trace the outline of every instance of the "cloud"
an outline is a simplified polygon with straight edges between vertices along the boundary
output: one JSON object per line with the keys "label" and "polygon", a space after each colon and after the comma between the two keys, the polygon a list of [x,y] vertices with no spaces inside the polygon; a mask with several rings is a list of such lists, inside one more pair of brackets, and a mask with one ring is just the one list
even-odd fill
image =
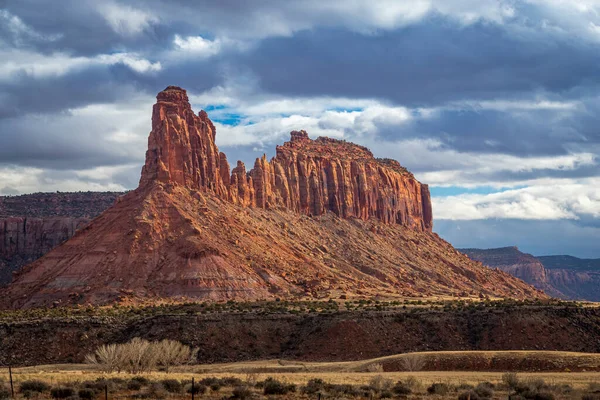
{"label": "cloud", "polygon": [[104,2],[99,3],[98,10],[113,30],[119,34],[127,36],[132,36],[137,35],[149,28],[151,24],[158,22],[158,18],[151,14],[143,10],[124,5],[114,2]]}
{"label": "cloud", "polygon": [[[18,165],[27,168],[62,170],[84,170],[97,167],[104,167],[135,163],[142,166],[147,142],[147,136],[150,129],[150,114],[153,101],[152,97],[137,96],[118,103],[98,104],[72,109],[67,113],[52,115],[30,115],[23,117],[5,119],[2,123],[2,131],[11,133],[0,135],[0,165],[7,164]],[[21,190],[16,184],[9,184]]]}
{"label": "cloud", "polygon": [[271,157],[276,145],[289,138],[289,130],[306,129],[311,137],[323,135],[342,138],[368,146],[378,156],[395,158],[444,195],[434,198],[436,226],[446,226],[449,238],[469,239],[455,234],[451,226],[472,227],[482,234],[485,224],[506,236],[519,236],[510,229],[530,229],[514,221],[569,230],[565,241],[579,240],[585,232],[599,239],[597,183],[600,142],[599,52],[600,2],[593,0],[570,1],[512,0],[417,0],[412,2],[352,0],[342,2],[265,0],[261,2],[164,0],[63,0],[50,7],[42,0],[7,0],[0,10],[0,186],[2,193],[118,187],[136,187],[150,125],[151,106],[158,91],[171,84],[186,88],[196,111],[206,108],[218,127],[217,142],[232,162],[239,158],[249,164],[265,151]]}
{"label": "cloud", "polygon": [[68,54],[56,53],[49,55],[45,55],[24,51],[13,50],[5,51],[0,50],[0,57],[4,57],[8,61],[0,64],[0,83],[28,77],[36,79],[43,78],[55,78],[80,70],[97,66],[108,66],[121,64],[126,66],[139,73],[147,73],[160,71],[161,67],[160,62],[151,62],[133,53],[102,54],[92,57],[72,57]]}
{"label": "cloud", "polygon": [[221,49],[221,40],[215,40],[211,41],[200,36],[190,36],[183,38],[179,35],[175,35],[174,41],[174,45],[179,49],[191,52],[197,53],[202,56],[209,57],[218,53]]}
{"label": "cloud", "polygon": [[533,185],[523,188],[487,194],[467,194],[438,198],[434,198],[434,211],[437,219],[464,220],[491,219],[496,218],[530,220],[547,220],[593,218],[600,218],[600,190],[597,189],[600,180],[596,177],[577,181],[561,180],[556,181],[548,180],[541,180]]}

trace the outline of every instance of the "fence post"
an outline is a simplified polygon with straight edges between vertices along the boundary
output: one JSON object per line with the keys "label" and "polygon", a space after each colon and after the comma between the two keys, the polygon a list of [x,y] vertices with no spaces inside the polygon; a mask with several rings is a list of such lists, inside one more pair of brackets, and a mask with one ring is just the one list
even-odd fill
{"label": "fence post", "polygon": [[108,400],[108,387],[109,386],[105,385],[105,400]]}
{"label": "fence post", "polygon": [[192,377],[192,383],[191,390],[192,400],[194,400],[195,396],[195,388],[194,377]]}
{"label": "fence post", "polygon": [[14,389],[12,373],[12,369],[10,365],[9,364],[8,370],[9,368],[9,375],[11,391],[11,397],[13,398],[15,397],[14,393]]}

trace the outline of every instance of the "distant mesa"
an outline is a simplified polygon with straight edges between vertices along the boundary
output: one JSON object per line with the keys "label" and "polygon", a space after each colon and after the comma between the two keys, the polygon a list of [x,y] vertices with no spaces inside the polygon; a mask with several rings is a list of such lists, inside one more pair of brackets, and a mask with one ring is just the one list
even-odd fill
{"label": "distant mesa", "polygon": [[582,259],[570,256],[542,256],[534,257],[533,255],[521,252],[516,246],[488,249],[459,249],[471,258],[493,268],[498,268],[509,273],[543,291],[551,296],[563,299],[596,301],[600,301],[600,259]]}
{"label": "distant mesa", "polygon": [[1,307],[20,308],[73,304],[142,303],[158,300],[185,301],[196,299],[218,301],[229,300],[342,298],[456,296],[534,298],[546,297],[543,293],[502,271],[490,270],[464,256],[432,232],[433,222],[429,190],[395,160],[376,159],[367,148],[341,140],[320,137],[314,140],[303,130],[292,132],[290,140],[277,148],[273,159],[258,158],[250,171],[239,160],[232,170],[226,157],[215,144],[216,129],[205,111],[193,113],[185,89],[170,86],[156,96],[145,162],[138,188],[119,198],[116,203],[76,233],[72,238],[18,272],[0,302]]}

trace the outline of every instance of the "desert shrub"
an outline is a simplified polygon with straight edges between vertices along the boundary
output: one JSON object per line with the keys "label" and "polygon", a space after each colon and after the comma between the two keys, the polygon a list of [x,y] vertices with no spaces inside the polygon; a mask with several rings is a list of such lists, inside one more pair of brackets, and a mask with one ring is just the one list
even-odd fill
{"label": "desert shrub", "polygon": [[210,386],[211,391],[216,392],[217,392],[221,389],[222,385],[221,385],[220,381],[219,381],[212,383]]}
{"label": "desert shrub", "polygon": [[458,400],[480,400],[480,398],[478,394],[474,391],[472,390],[461,393],[458,397]]}
{"label": "desert shrub", "polygon": [[[356,397],[360,395],[360,393],[355,386],[347,384],[332,384],[326,386],[326,390],[329,395],[334,398],[345,397]],[[367,393],[365,397],[369,397]]]}
{"label": "desert shrub", "polygon": [[555,398],[554,394],[551,393],[546,391],[539,391],[541,392],[537,392],[533,398],[533,400],[554,400]]}
{"label": "desert shrub", "polygon": [[11,391],[4,387],[0,387],[0,400],[5,400],[10,398],[11,396]]}
{"label": "desert shrub", "polygon": [[263,391],[265,395],[284,395],[290,392],[295,392],[297,387],[293,384],[287,384],[279,381],[269,376],[264,382],[264,391]]}
{"label": "desert shrub", "polygon": [[139,381],[131,379],[127,384],[127,389],[137,391],[141,389],[143,385],[139,382]]}
{"label": "desert shrub", "polygon": [[502,382],[510,389],[515,390],[518,385],[519,385],[520,381],[520,380],[517,374],[513,372],[508,372],[502,375]]}
{"label": "desert shrub", "polygon": [[425,365],[425,359],[422,355],[413,353],[411,354],[406,354],[401,360],[402,367],[406,371],[419,371],[423,369]]}
{"label": "desert shrub", "polygon": [[239,387],[235,387],[232,393],[232,397],[233,399],[246,400],[251,398],[252,397],[252,393],[250,389],[246,386],[237,386]]}
{"label": "desert shrub", "polygon": [[75,395],[75,391],[73,388],[69,387],[53,387],[50,391],[52,398],[59,399],[64,399],[69,398]]}
{"label": "desert shrub", "polygon": [[193,350],[188,346],[176,341],[166,339],[159,342],[151,343],[151,347],[150,351],[154,353],[158,356],[158,365],[164,367],[165,371],[169,372],[170,367],[180,365],[187,364],[193,361],[197,353],[197,350]]}
{"label": "desert shrub", "polygon": [[119,373],[124,366],[125,360],[125,356],[121,347],[120,346],[122,345],[111,344],[107,345],[103,345],[97,348],[93,354],[89,354],[85,356],[85,362],[89,364],[98,365],[103,371],[108,373],[116,371]]}
{"label": "desert shrub", "polygon": [[444,383],[434,383],[426,389],[429,394],[443,395],[446,395],[450,390],[450,388],[448,384]]}
{"label": "desert shrub", "polygon": [[462,391],[472,391],[475,387],[472,385],[464,383],[461,383],[461,384],[457,386],[457,390]]}
{"label": "desert shrub", "polygon": [[189,384],[185,385],[185,392],[192,395],[192,391],[195,394],[200,394],[200,395],[204,394],[207,390],[207,386],[200,383],[194,383],[193,387],[192,385],[190,382]]}
{"label": "desert shrub", "polygon": [[207,377],[202,379],[198,382],[198,383],[208,387],[215,383],[219,383],[220,381],[221,380],[215,377]]}
{"label": "desert shrub", "polygon": [[527,382],[528,386],[538,391],[547,388],[545,381],[542,379],[532,379]]}
{"label": "desert shrub", "polygon": [[412,390],[414,391],[418,389],[422,386],[422,384],[420,380],[413,376],[408,376],[405,380],[405,384]]}
{"label": "desert shrub", "polygon": [[240,387],[244,386],[244,384],[242,380],[238,378],[234,377],[227,377],[219,379],[222,386],[233,387]]}
{"label": "desert shrub", "polygon": [[161,383],[165,390],[166,390],[170,393],[177,393],[181,392],[182,388],[182,387],[181,383],[177,380],[173,379],[166,379],[161,381]]}
{"label": "desert shrub", "polygon": [[494,385],[488,382],[484,382],[479,384],[478,385],[474,390],[475,393],[477,393],[478,397],[484,399],[488,399],[492,397],[494,393]]}
{"label": "desert shrub", "polygon": [[325,382],[321,379],[316,378],[314,379],[310,379],[307,383],[306,385],[301,388],[301,392],[305,394],[312,395],[313,395],[324,390],[325,386]]}
{"label": "desert shrub", "polygon": [[582,395],[582,400],[600,400],[600,394],[598,393],[589,393]]}
{"label": "desert shrub", "polygon": [[152,383],[148,388],[147,393],[148,397],[152,399],[163,399],[167,397],[168,393],[165,389],[161,383],[155,382],[157,383]]}
{"label": "desert shrub", "polygon": [[588,391],[593,392],[600,392],[600,384],[599,384],[595,382],[591,382],[593,383],[589,383],[588,387]]}
{"label": "desert shrub", "polygon": [[399,396],[404,396],[409,394],[413,391],[412,390],[407,384],[401,381],[398,381],[393,387],[392,389],[393,393],[394,393]]}
{"label": "desert shrub", "polygon": [[197,351],[193,350],[177,341],[165,340],[158,342],[152,342],[139,338],[135,338],[128,342],[123,344],[112,344],[100,346],[95,352],[86,356],[86,363],[98,365],[104,372],[119,372],[123,370],[134,374],[146,372],[161,365],[167,373],[172,366],[181,365],[192,361]]}
{"label": "desert shrub", "polygon": [[131,377],[131,381],[134,381],[139,383],[143,386],[147,385],[151,382],[150,381],[148,378],[141,376],[136,376],[132,378]]}
{"label": "desert shrub", "polygon": [[87,388],[83,388],[78,391],[78,395],[80,399],[85,400],[91,400],[95,398],[96,394],[96,392],[92,389]]}
{"label": "desert shrub", "polygon": [[379,398],[380,397],[382,399],[392,398],[393,397],[393,393],[391,391],[387,390],[380,392]]}
{"label": "desert shrub", "polygon": [[389,391],[393,386],[394,385],[392,381],[391,380],[380,375],[379,375],[372,378],[369,383],[369,388],[377,393],[385,391]]}
{"label": "desert shrub", "polygon": [[380,363],[373,363],[366,366],[366,371],[369,372],[384,372],[384,369],[382,364]]}
{"label": "desert shrub", "polygon": [[50,385],[42,381],[38,380],[28,380],[23,382],[22,382],[20,386],[20,392],[24,393],[25,392],[35,392],[39,393],[46,392],[50,390]]}

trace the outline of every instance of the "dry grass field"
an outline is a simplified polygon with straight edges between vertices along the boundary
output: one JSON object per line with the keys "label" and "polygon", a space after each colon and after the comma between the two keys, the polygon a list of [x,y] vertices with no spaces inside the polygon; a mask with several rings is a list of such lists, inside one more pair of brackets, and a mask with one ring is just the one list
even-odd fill
{"label": "dry grass field", "polygon": [[[599,354],[522,351],[505,351],[501,352],[440,352],[404,354],[368,360],[348,362],[327,362],[323,363],[276,360],[181,366],[168,373],[159,371],[148,372],[141,376],[124,373],[103,373],[94,366],[82,364],[67,364],[17,368],[13,369],[13,380],[19,397],[23,396],[19,389],[24,382],[39,380],[48,383],[45,393],[35,393],[33,397],[41,399],[51,398],[50,387],[62,387],[82,388],[94,386],[93,382],[100,382],[93,398],[104,398],[103,385],[110,388],[109,399],[141,398],[191,398],[189,391],[192,378],[206,386],[202,394],[198,393],[195,398],[261,398],[265,396],[264,382],[271,378],[284,385],[294,385],[294,391],[283,394],[271,394],[264,398],[315,398],[320,393],[323,398],[379,398],[398,397],[420,399],[457,399],[466,393],[470,400],[505,399],[516,390],[524,390],[507,386],[505,371],[475,370],[445,370],[441,371],[421,370],[406,371],[404,367],[424,368],[436,364],[447,367],[454,365],[476,365],[484,360],[494,360],[501,365],[523,365],[523,360],[546,360],[552,365],[568,366],[580,370],[576,373],[567,367],[560,371],[518,371],[516,375],[522,387],[535,388],[535,395],[516,397],[521,400],[583,399],[592,400],[600,398]],[[394,391],[399,381],[410,386],[410,394],[399,395]],[[331,386],[312,391],[310,380],[319,379]],[[492,389],[490,394],[479,396],[476,392],[483,382]],[[4,382],[4,387],[8,386],[8,370],[3,368],[0,372],[0,383]],[[168,387],[167,379],[179,382],[176,391],[166,391],[163,386]],[[142,380],[146,386],[140,388],[130,385],[131,381]],[[234,383],[221,383],[211,390],[210,380]],[[239,393],[242,388],[249,391],[246,397]],[[431,394],[432,387],[443,389],[439,394],[435,388]],[[31,397],[31,393],[24,394]]]}

